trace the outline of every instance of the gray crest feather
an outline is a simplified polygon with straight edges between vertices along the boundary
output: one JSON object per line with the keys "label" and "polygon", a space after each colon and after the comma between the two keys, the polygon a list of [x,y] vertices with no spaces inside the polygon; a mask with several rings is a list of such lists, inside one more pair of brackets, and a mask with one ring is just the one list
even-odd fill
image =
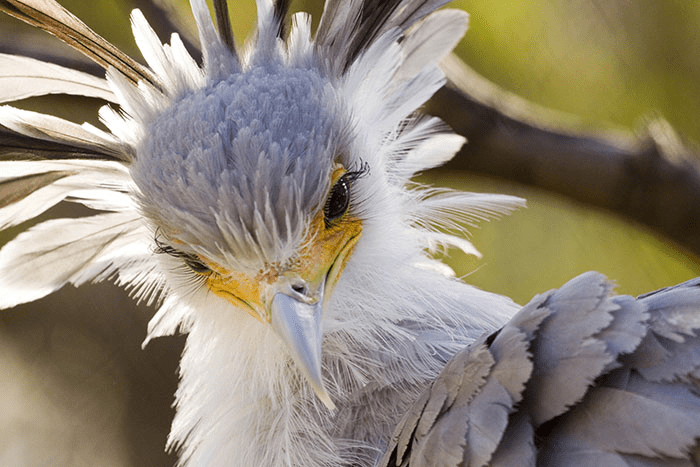
{"label": "gray crest feather", "polygon": [[[341,154],[346,138],[344,120],[332,112],[336,109],[334,92],[315,71],[275,67],[255,67],[245,73],[231,75],[225,82],[215,82],[178,102],[151,126],[151,136],[144,141],[132,169],[134,179],[141,189],[144,208],[167,233],[178,233],[180,241],[209,248],[217,244],[223,251],[206,251],[215,258],[227,251],[237,253],[237,262],[282,261],[296,247],[304,233],[309,214],[316,211],[325,198],[332,162]],[[192,126],[192,114],[201,115],[200,121]]]}

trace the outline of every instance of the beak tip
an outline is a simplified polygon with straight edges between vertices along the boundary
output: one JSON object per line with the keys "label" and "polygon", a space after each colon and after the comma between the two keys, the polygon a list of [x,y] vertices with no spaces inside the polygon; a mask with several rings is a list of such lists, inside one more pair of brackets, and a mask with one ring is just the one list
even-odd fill
{"label": "beak tip", "polygon": [[335,404],[332,400],[328,392],[323,384],[319,382],[308,379],[316,395],[321,402],[333,413],[337,408]]}
{"label": "beak tip", "polygon": [[274,297],[272,304],[272,325],[277,333],[287,345],[291,356],[307,379],[317,396],[329,410],[334,411],[336,407],[323,384],[321,373],[321,350],[322,330],[321,325],[322,301],[310,305],[299,301],[283,293],[277,293]]}
{"label": "beak tip", "polygon": [[316,395],[319,399],[330,411],[336,411],[336,406],[332,400],[323,382],[321,374],[321,365],[320,361],[317,361],[313,364],[302,367],[302,371],[306,376],[309,383],[313,389]]}
{"label": "beak tip", "polygon": [[317,390],[315,390],[317,396],[323,403],[331,412],[335,412],[335,411],[337,407],[336,406],[330,397],[330,396],[324,388],[321,388],[321,391]]}

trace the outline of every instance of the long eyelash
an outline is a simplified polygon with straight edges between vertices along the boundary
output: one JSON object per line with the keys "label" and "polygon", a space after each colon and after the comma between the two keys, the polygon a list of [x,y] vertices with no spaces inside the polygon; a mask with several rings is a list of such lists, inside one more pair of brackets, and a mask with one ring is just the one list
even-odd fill
{"label": "long eyelash", "polygon": [[342,175],[347,178],[347,180],[351,182],[370,174],[370,167],[369,163],[360,159],[359,164],[359,168],[355,170],[351,170]]}
{"label": "long eyelash", "polygon": [[362,216],[363,209],[362,206],[362,200],[358,199],[357,195],[357,191],[353,186],[353,182],[370,174],[370,164],[367,162],[360,159],[357,169],[349,170],[345,175],[350,183],[350,205],[349,209],[356,215]]}
{"label": "long eyelash", "polygon": [[[335,221],[344,216],[352,203],[353,193],[352,186],[353,182],[369,173],[369,164],[360,160],[358,169],[348,171],[341,175],[331,188],[323,208],[325,229],[329,229]],[[335,208],[332,203],[335,199],[336,189],[340,184],[347,192],[347,199],[343,199],[344,203],[343,211],[337,214],[330,212],[330,208]]]}
{"label": "long eyelash", "polygon": [[154,251],[157,254],[167,254],[173,257],[178,258],[183,260],[184,265],[197,274],[198,278],[206,275],[206,271],[197,271],[197,265],[201,265],[203,270],[211,271],[200,259],[193,255],[176,249],[171,246],[166,244],[160,240],[160,236],[157,231],[154,240],[156,247]]}
{"label": "long eyelash", "polygon": [[155,246],[154,253],[159,254],[167,254],[174,257],[178,258],[182,258],[187,256],[187,254],[181,251],[177,250],[171,246],[165,243],[160,239],[160,235],[157,230],[154,240]]}

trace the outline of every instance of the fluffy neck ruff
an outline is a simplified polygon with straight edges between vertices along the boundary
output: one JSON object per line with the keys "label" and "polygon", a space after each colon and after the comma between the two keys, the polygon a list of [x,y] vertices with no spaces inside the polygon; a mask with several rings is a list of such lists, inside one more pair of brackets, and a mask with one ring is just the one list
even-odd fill
{"label": "fluffy neck ruff", "polygon": [[362,261],[360,256],[345,271],[326,313],[323,352],[324,379],[338,409],[333,414],[320,402],[288,356],[286,349],[273,330],[210,294],[202,293],[196,314],[190,315],[189,336],[181,364],[181,384],[177,394],[177,414],[174,420],[169,443],[181,451],[181,465],[194,466],[268,465],[309,466],[373,465],[380,456],[395,425],[407,407],[436,375],[451,355],[483,333],[492,330],[512,312],[514,305],[506,298],[484,292],[420,267],[388,265],[380,259]]}

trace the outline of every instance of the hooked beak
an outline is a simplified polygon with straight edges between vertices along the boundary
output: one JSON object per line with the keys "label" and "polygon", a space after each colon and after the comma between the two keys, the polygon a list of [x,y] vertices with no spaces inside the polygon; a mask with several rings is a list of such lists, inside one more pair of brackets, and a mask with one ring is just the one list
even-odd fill
{"label": "hooked beak", "polygon": [[305,290],[296,290],[290,287],[289,291],[279,292],[274,295],[271,306],[271,323],[273,328],[286,344],[293,359],[308,380],[320,400],[331,410],[335,410],[335,405],[332,401],[323,383],[321,373],[321,346],[323,334],[322,324],[323,308],[324,301],[323,296],[325,282],[321,282],[320,290],[315,294],[310,294]]}
{"label": "hooked beak", "polygon": [[303,374],[321,401],[332,411],[335,407],[323,383],[322,366],[323,316],[333,290],[355,245],[360,238],[362,227],[361,220],[348,217],[331,226],[325,224],[322,212],[312,223],[315,227],[310,239],[300,251],[293,265],[284,269],[273,268],[269,271],[262,271],[256,276],[223,271],[206,277],[209,290],[248,312],[263,324],[271,324],[274,330],[286,345],[290,356]]}

